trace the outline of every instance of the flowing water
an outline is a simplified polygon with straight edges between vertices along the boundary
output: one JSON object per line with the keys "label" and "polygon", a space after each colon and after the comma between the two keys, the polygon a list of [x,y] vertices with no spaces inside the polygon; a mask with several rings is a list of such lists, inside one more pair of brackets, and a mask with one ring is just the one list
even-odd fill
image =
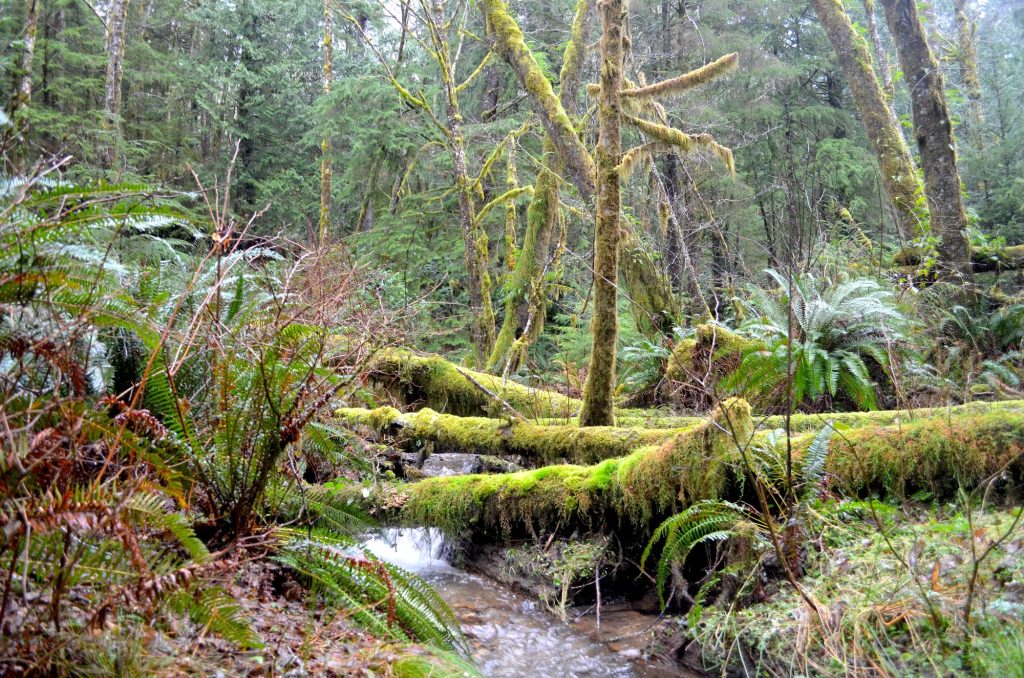
{"label": "flowing water", "polygon": [[540,605],[484,577],[452,567],[442,556],[443,539],[437,531],[423,529],[388,530],[384,536],[367,542],[365,546],[379,558],[413,572],[428,581],[455,612],[470,643],[477,666],[486,678],[611,677],[636,677],[656,675],[656,673],[582,634],[544,610]]}

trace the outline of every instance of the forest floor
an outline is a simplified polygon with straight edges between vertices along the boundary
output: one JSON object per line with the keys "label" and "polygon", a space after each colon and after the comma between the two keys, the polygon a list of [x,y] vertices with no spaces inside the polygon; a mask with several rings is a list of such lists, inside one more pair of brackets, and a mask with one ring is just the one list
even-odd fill
{"label": "forest floor", "polygon": [[151,630],[147,637],[139,639],[138,666],[126,675],[149,675],[173,678],[192,676],[275,676],[283,678],[302,678],[308,676],[343,677],[374,677],[394,675],[392,668],[402,659],[417,651],[417,646],[391,644],[363,630],[343,610],[314,602],[316,597],[285,568],[267,560],[255,560],[246,563],[228,577],[225,588],[236,601],[244,618],[250,620],[253,631],[262,639],[263,647],[245,650],[184,620],[169,617],[167,629],[161,631]]}

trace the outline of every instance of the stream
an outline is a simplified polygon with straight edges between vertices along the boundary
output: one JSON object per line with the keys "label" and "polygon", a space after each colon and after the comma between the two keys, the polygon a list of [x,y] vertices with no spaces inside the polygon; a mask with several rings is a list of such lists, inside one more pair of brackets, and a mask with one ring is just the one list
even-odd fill
{"label": "stream", "polygon": [[364,546],[381,559],[415,573],[430,583],[455,612],[469,641],[477,666],[486,678],[557,677],[647,677],[679,674],[646,666],[625,652],[615,652],[547,612],[542,605],[508,589],[488,578],[453,567],[441,555],[444,543],[439,531],[417,528],[388,530],[382,536],[366,542]]}

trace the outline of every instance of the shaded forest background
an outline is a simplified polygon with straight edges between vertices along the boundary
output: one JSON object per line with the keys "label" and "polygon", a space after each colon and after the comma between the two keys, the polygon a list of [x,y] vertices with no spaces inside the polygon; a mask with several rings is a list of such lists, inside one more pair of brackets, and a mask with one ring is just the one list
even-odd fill
{"label": "shaded forest background", "polygon": [[[237,216],[265,210],[249,233],[315,241],[319,231],[322,141],[327,137],[333,169],[327,231],[377,274],[377,283],[391,302],[415,309],[417,348],[466,355],[473,351],[466,333],[468,290],[451,161],[427,115],[401,98],[389,81],[389,73],[410,90],[437,101],[444,86],[436,64],[418,43],[424,34],[403,3],[345,2],[333,7],[333,86],[324,93],[324,4],[307,0],[216,2],[142,1],[127,4],[123,62],[123,99],[114,113],[104,95],[110,45],[101,13],[79,0],[4,1],[0,37],[7,47],[2,65],[10,82],[18,81],[28,7],[38,12],[30,105],[17,112],[26,126],[26,165],[41,157],[74,155],[72,177],[150,182],[187,191],[197,188],[193,172],[208,183],[223,177],[237,150],[231,206]],[[630,7],[626,78],[653,82],[695,68],[735,50],[741,63],[733,74],[667,103],[667,120],[690,134],[708,132],[735,152],[736,177],[723,176],[710,155],[660,156],[654,174],[641,170],[626,185],[625,298],[624,312],[640,320],[623,324],[622,346],[660,340],[645,317],[645,280],[628,276],[629,262],[667,278],[681,300],[664,304],[672,317],[659,330],[688,325],[695,282],[715,319],[736,324],[742,287],[767,268],[819,271],[819,275],[884,273],[900,243],[870,144],[833,51],[809,4],[768,0],[707,3],[636,1]],[[933,50],[941,62],[958,140],[959,163],[975,246],[1024,241],[1023,66],[1024,13],[1011,0],[996,0],[967,7],[977,53],[981,117],[971,119],[972,94],[962,72],[955,6],[934,2],[924,16]],[[559,219],[565,232],[551,247],[546,331],[529,355],[531,371],[576,383],[590,345],[585,332],[593,236],[586,202],[564,189]],[[518,186],[533,184],[544,156],[539,123],[517,132],[531,118],[529,101],[509,70],[495,57],[459,94],[467,161],[475,174],[500,143],[512,147]],[[526,2],[512,8],[541,67],[556,82],[572,24],[573,2]],[[847,9],[859,33],[878,40],[875,62],[899,121],[910,137],[910,96],[880,10],[852,3]],[[492,209],[483,221],[500,323],[509,240],[504,209]],[[488,51],[482,14],[470,11],[455,80],[465,81]],[[660,228],[658,183],[664,189],[694,259],[688,271],[680,261],[680,247]],[[481,205],[509,189],[505,154],[480,177]],[[585,96],[580,110],[588,146],[597,136]],[[592,48],[583,60],[582,84],[598,80]],[[514,200],[521,237],[528,195]],[[405,7],[410,34],[398,28]]]}

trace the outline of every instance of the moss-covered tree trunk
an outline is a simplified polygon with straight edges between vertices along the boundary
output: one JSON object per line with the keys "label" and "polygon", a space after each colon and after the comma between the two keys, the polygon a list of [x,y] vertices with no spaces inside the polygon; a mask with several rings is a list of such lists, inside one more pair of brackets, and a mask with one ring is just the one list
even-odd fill
{"label": "moss-covered tree trunk", "polygon": [[10,117],[13,121],[20,109],[29,105],[32,95],[34,53],[38,29],[38,0],[28,0],[26,8],[26,16],[22,41],[22,49],[19,66],[18,81],[11,103],[9,111]]}
{"label": "moss-covered tree trunk", "polygon": [[969,12],[969,0],[954,0],[958,33],[958,43],[957,58],[959,66],[960,78],[968,100],[972,136],[979,148],[983,147],[983,140],[982,135],[984,120],[984,116],[981,104],[981,84],[978,71],[976,41],[975,43],[976,24]]}
{"label": "moss-covered tree trunk", "polygon": [[[321,245],[326,241],[330,225],[332,170],[332,147],[329,133],[325,133],[321,142],[321,184],[320,207],[318,234],[318,241]],[[330,95],[333,79],[333,15],[330,0],[324,0],[323,66],[322,64],[323,80],[322,90],[325,97]]]}
{"label": "moss-covered tree trunk", "polygon": [[103,162],[108,169],[114,166],[119,153],[121,137],[121,114],[123,67],[125,40],[125,29],[129,0],[112,0],[108,8],[106,51],[107,60],[104,95],[104,114],[109,136],[103,150]]}
{"label": "moss-covered tree trunk", "polygon": [[938,239],[939,275],[943,277],[969,277],[971,273],[971,256],[966,233],[967,219],[962,200],[952,125],[944,90],[944,82],[940,67],[932,53],[914,0],[882,0],[888,25],[895,41],[905,80],[910,88],[915,138],[919,149],[932,232]]}
{"label": "moss-covered tree trunk", "polygon": [[835,51],[844,74],[850,85],[858,111],[880,166],[883,184],[895,211],[895,220],[902,242],[907,243],[928,231],[928,213],[922,203],[922,189],[910,154],[899,127],[876,77],[867,43],[852,24],[840,0],[811,0],[812,5]]}
{"label": "moss-covered tree trunk", "polygon": [[599,137],[596,153],[598,182],[594,250],[593,284],[592,349],[583,395],[583,405],[579,423],[584,426],[612,425],[614,421],[614,390],[616,375],[616,347],[618,328],[617,299],[617,282],[619,265],[620,215],[620,178],[618,165],[621,159],[623,37],[624,9],[622,0],[600,0],[598,5],[602,29],[599,48],[600,60],[600,90],[598,106]]}
{"label": "moss-covered tree trunk", "polygon": [[515,20],[509,13],[502,0],[481,0],[480,6],[493,31],[496,50],[512,69],[521,85],[526,91],[534,110],[541,118],[548,136],[568,177],[585,198],[593,197],[595,184],[593,160],[579,136],[562,103],[526,43],[523,35]]}
{"label": "moss-covered tree trunk", "polygon": [[[488,371],[506,372],[515,368],[527,349],[543,330],[546,301],[544,278],[551,242],[559,212],[559,175],[561,163],[551,134],[546,134],[544,144],[544,163],[537,177],[531,203],[528,208],[526,233],[506,288],[505,316],[486,366]],[[578,0],[570,39],[564,51],[560,80],[559,102],[567,114],[576,111],[583,64],[589,31],[590,0]]]}
{"label": "moss-covered tree trunk", "polygon": [[891,100],[894,95],[894,84],[888,56],[884,46],[881,42],[876,20],[874,0],[864,0],[864,6],[867,24],[868,34],[874,53],[877,68],[881,76],[882,86],[887,98]]}

